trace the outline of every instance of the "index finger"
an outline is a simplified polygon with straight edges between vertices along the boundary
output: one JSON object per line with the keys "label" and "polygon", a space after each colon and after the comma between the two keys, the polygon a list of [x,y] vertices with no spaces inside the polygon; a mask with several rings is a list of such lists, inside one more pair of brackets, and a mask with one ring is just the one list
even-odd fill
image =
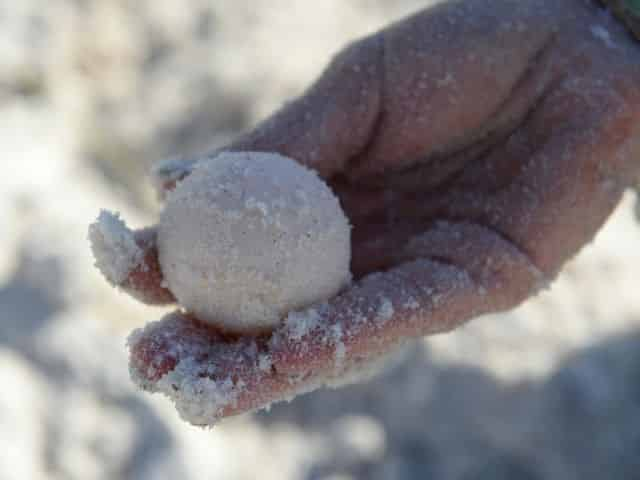
{"label": "index finger", "polygon": [[[134,333],[130,340],[130,365],[133,381],[148,391],[162,393],[173,400],[183,419],[198,425],[211,425],[221,418],[260,408],[336,382],[343,378],[368,372],[371,364],[411,338],[450,330],[472,317],[519,303],[541,283],[538,271],[529,263],[528,259],[499,236],[479,226],[442,224],[422,239],[429,247],[414,250],[426,257],[410,259],[388,272],[369,275],[342,294],[328,302],[303,311],[291,313],[271,336],[258,338],[226,338],[192,318],[177,313]],[[428,259],[430,247],[443,253],[448,259]]]}

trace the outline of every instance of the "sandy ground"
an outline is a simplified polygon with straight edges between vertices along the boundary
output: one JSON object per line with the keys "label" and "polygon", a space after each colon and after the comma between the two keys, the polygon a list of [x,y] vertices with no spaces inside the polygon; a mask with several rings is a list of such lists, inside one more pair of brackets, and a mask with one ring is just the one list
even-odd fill
{"label": "sandy ground", "polygon": [[129,380],[124,340],[130,329],[162,315],[163,311],[140,306],[108,287],[93,268],[85,231],[102,206],[121,211],[136,227],[151,223],[158,209],[143,176],[153,159],[207,150],[250,126],[306,86],[341,44],[430,2],[422,1],[307,0],[157,1],[88,0],[84,1],[0,0],[0,142],[4,171],[0,178],[0,427],[0,479],[380,479],[633,479],[640,473],[640,299],[635,276],[640,267],[640,229],[633,215],[633,198],[628,196],[595,242],[574,259],[552,289],[511,313],[479,319],[454,334],[414,343],[383,376],[366,384],[308,395],[268,412],[233,419],[212,430],[200,430],[182,423],[168,401],[136,392]]}

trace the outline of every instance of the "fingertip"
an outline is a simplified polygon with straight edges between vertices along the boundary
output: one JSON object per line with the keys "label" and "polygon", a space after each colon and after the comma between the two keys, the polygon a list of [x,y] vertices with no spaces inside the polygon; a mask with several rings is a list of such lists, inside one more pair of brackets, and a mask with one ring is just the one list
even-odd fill
{"label": "fingertip", "polygon": [[134,234],[120,217],[120,214],[102,210],[96,221],[89,226],[88,233],[91,249],[95,259],[95,265],[109,283],[115,286],[120,286],[126,279],[130,272],[134,269],[143,261],[144,253],[136,241]]}
{"label": "fingertip", "polygon": [[136,231],[129,229],[118,213],[102,210],[96,221],[89,226],[88,236],[95,261],[95,265],[107,281],[113,286],[121,289],[144,303],[155,305],[163,305],[175,302],[175,298],[165,283],[158,257],[156,242],[156,229],[152,227]]}
{"label": "fingertip", "polygon": [[158,321],[152,322],[132,332],[127,341],[130,353],[130,369],[134,382],[145,389],[149,387],[175,368],[182,359],[190,357],[196,359],[204,360],[206,353],[215,342],[220,340],[218,333],[180,311],[176,311],[167,315]]}
{"label": "fingertip", "polygon": [[128,344],[130,351],[130,360],[129,364],[131,377],[135,384],[145,390],[151,389],[152,384],[156,382],[170,371],[174,369],[177,363],[176,357],[169,352],[171,352],[168,340],[154,335],[145,328],[135,330],[128,339]]}
{"label": "fingertip", "polygon": [[131,378],[136,385],[147,392],[160,393],[171,399],[182,418],[192,424],[200,426],[212,426],[224,417],[238,414],[264,406],[278,396],[277,392],[282,391],[287,385],[272,379],[272,371],[261,367],[260,356],[262,351],[253,337],[246,337],[230,340],[211,327],[182,312],[175,312],[132,333],[128,340],[130,354],[129,365]]}

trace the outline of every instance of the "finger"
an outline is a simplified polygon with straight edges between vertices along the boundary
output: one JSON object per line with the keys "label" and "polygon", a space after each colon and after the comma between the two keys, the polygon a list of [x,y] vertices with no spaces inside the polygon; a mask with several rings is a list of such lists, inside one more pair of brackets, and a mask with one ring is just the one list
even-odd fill
{"label": "finger", "polygon": [[228,150],[241,151],[262,151],[280,153],[318,171],[324,179],[342,170],[346,162],[364,149],[372,136],[381,106],[381,96],[383,48],[383,36],[378,34],[355,42],[337,55],[317,81],[299,98],[289,103],[250,132],[233,143]]}
{"label": "finger", "polygon": [[143,252],[142,262],[131,270],[129,274],[123,283],[122,288],[131,295],[144,303],[152,305],[166,305],[175,303],[176,300],[172,292],[167,288],[159,261],[156,239],[157,232],[153,229],[147,229],[134,232],[136,242]]}
{"label": "finger", "polygon": [[396,261],[405,262],[383,273],[375,273],[364,278],[353,288],[330,303],[318,313],[319,317],[316,327],[301,335],[290,334],[300,330],[295,321],[288,322],[289,329],[274,340],[278,347],[274,351],[276,368],[293,372],[303,370],[317,371],[331,367],[335,369],[337,360],[341,357],[348,367],[352,362],[379,356],[389,352],[397,343],[408,339],[452,330],[466,321],[482,314],[513,308],[545,284],[545,278],[526,255],[502,237],[484,226],[466,222],[438,222],[426,232],[415,237],[396,253]]}
{"label": "finger", "polygon": [[109,283],[121,289],[144,303],[155,305],[169,304],[175,302],[173,294],[164,286],[163,277],[159,262],[156,241],[156,230],[151,228],[135,231],[130,230],[118,215],[102,210],[96,222],[89,226],[89,239],[95,259],[95,264]]}
{"label": "finger", "polygon": [[162,393],[172,400],[183,419],[195,425],[212,425],[224,417],[248,411],[268,404],[276,399],[283,399],[297,394],[295,382],[289,383],[289,377],[278,374],[272,366],[266,340],[247,337],[232,339],[226,338],[211,327],[181,313],[176,312],[133,333],[128,340],[130,351],[130,370],[132,379],[140,388],[153,393]]}
{"label": "finger", "polygon": [[[528,296],[540,283],[540,274],[524,255],[495,233],[476,225],[442,223],[418,239],[403,253],[408,262],[387,272],[367,276],[352,288],[328,303],[288,315],[281,327],[268,338],[225,339],[209,328],[181,315],[173,315],[134,334],[130,342],[131,353],[130,362],[134,380],[145,389],[170,396],[185,419],[195,424],[211,424],[220,418],[267,406],[326,385],[333,385],[342,378],[369,374],[371,365],[411,338],[451,330],[473,316],[512,306]],[[439,260],[426,258],[436,251],[442,256]]]}
{"label": "finger", "polygon": [[190,159],[173,159],[161,162],[153,168],[151,174],[152,182],[161,199],[181,180],[190,174],[198,162],[210,160],[223,151],[254,151],[279,153],[318,171],[320,175],[326,178],[341,170],[348,160],[355,156],[365,148],[373,132],[380,109],[383,40],[381,35],[375,35],[356,42],[336,56],[317,81],[299,98],[287,104],[252,130],[225,148],[217,150],[202,158]]}

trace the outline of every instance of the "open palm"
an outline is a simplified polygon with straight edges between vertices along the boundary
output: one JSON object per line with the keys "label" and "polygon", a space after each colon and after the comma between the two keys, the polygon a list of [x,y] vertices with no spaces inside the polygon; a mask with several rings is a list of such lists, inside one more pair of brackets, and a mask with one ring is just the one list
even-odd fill
{"label": "open palm", "polygon": [[[144,388],[170,395],[185,418],[197,424],[210,424],[218,418],[254,409],[340,379],[370,364],[409,339],[450,330],[478,315],[512,308],[550,282],[569,258],[594,237],[628,186],[636,180],[640,141],[640,46],[593,2],[544,0],[481,0],[445,2],[355,43],[339,54],[318,81],[303,95],[224,150],[276,151],[318,170],[336,192],[353,226],[351,267],[357,282],[340,295],[305,312],[293,312],[268,338],[227,338],[179,312],[136,332],[130,340],[132,377]],[[173,300],[162,286],[152,236],[148,231],[140,242],[147,250],[146,266],[131,273],[123,286],[144,300],[160,303]],[[156,178],[161,186],[172,189],[177,178],[188,174],[190,162],[159,167]]]}

